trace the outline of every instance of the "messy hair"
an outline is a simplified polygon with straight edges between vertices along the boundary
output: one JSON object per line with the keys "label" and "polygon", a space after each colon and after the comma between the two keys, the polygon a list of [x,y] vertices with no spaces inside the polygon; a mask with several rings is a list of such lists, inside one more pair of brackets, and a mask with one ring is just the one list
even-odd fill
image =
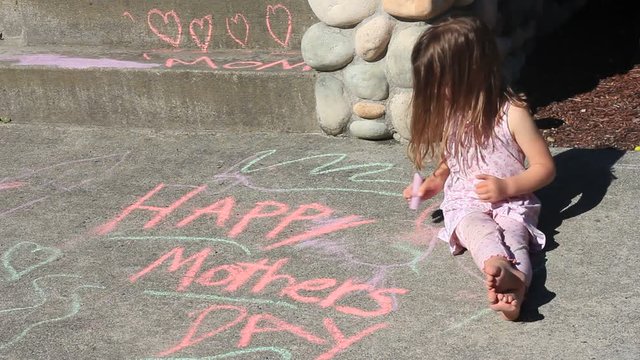
{"label": "messy hair", "polygon": [[461,149],[471,149],[480,154],[479,149],[490,141],[501,110],[507,102],[526,107],[524,96],[515,93],[509,88],[502,85],[501,60],[496,41],[491,29],[479,20],[472,17],[458,17],[446,19],[427,28],[415,45],[411,55],[413,70],[413,90],[411,128],[411,137],[408,150],[413,162],[418,169],[422,169],[426,160],[441,160],[446,156],[461,157]]}

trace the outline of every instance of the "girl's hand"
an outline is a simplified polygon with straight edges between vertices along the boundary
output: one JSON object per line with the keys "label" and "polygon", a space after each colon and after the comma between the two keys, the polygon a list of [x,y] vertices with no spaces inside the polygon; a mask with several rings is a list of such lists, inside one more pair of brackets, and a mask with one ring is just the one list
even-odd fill
{"label": "girl's hand", "polygon": [[[431,198],[438,194],[443,188],[444,184],[441,180],[433,176],[429,176],[424,180],[419,189],[417,194],[422,200],[426,200]],[[410,201],[413,194],[412,188],[414,187],[410,184],[404,189],[403,194],[404,198]]]}
{"label": "girl's hand", "polygon": [[483,180],[475,186],[475,191],[479,198],[481,200],[493,203],[495,203],[505,199],[508,197],[508,189],[506,180],[489,175],[486,174],[476,175],[476,179]]}

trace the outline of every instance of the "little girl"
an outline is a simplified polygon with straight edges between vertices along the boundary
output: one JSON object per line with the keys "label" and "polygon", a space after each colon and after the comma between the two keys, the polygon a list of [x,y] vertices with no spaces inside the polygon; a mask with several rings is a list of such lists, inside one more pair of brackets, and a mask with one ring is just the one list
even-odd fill
{"label": "little girl", "polygon": [[[546,144],[537,129],[522,97],[503,85],[501,78],[500,57],[495,39],[490,29],[475,18],[450,18],[428,28],[419,39],[412,52],[414,86],[409,153],[416,167],[421,170],[425,161],[432,160],[436,163],[436,170],[424,180],[417,194],[412,194],[412,187],[408,186],[404,191],[404,197],[410,199],[412,195],[427,199],[444,190],[444,199],[441,206],[446,224],[438,236],[448,242],[454,256],[468,249],[477,265],[484,272],[490,308],[501,313],[507,320],[516,320],[532,276],[529,248],[542,249],[546,238],[536,227],[540,204],[533,192],[551,182],[555,175],[554,163]],[[529,164],[525,168],[525,157]]]}

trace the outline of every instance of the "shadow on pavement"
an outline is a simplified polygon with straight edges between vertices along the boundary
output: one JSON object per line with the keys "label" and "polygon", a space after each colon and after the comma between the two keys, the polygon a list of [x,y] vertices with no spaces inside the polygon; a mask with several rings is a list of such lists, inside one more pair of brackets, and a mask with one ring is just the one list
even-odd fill
{"label": "shadow on pavement", "polygon": [[521,321],[537,321],[545,317],[537,311],[539,307],[550,302],[556,295],[545,287],[547,275],[546,264],[546,252],[551,251],[560,246],[555,239],[555,235],[559,234],[559,229],[563,221],[580,215],[589,211],[597,206],[603,199],[612,181],[616,178],[612,170],[613,165],[624,155],[624,151],[613,149],[570,149],[554,156],[557,171],[555,180],[549,185],[535,193],[542,202],[542,211],[540,215],[538,227],[547,236],[547,243],[542,252],[532,255],[532,263],[534,270],[534,274],[527,301],[523,306]]}

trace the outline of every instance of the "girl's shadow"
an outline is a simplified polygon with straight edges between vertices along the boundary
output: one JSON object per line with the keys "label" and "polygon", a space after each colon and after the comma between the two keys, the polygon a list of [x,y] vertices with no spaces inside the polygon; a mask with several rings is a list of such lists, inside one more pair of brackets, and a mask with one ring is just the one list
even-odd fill
{"label": "girl's shadow", "polygon": [[532,262],[534,273],[527,300],[523,306],[521,321],[536,321],[545,318],[538,312],[539,307],[549,302],[555,297],[555,293],[548,290],[545,285],[547,276],[546,263],[546,252],[551,251],[560,246],[556,241],[555,236],[560,233],[559,228],[564,220],[578,216],[596,207],[604,197],[612,180],[616,179],[612,170],[613,165],[624,155],[624,151],[612,149],[570,149],[554,156],[556,167],[556,178],[551,184],[535,193],[542,202],[542,211],[539,218],[538,228],[546,235],[547,241],[545,248],[541,252],[532,254]]}

